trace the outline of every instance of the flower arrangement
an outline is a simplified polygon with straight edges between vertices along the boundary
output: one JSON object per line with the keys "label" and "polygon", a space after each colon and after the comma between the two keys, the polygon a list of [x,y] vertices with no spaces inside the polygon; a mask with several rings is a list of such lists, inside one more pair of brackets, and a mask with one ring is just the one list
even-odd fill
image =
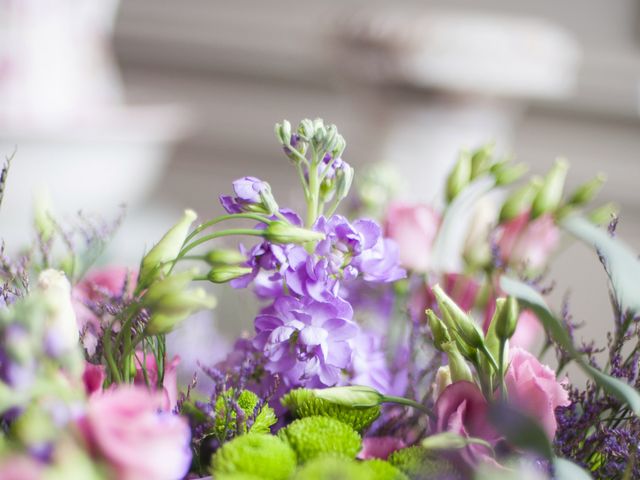
{"label": "flower arrangement", "polygon": [[[365,173],[349,198],[355,170],[342,159],[346,143],[335,127],[318,119],[276,124],[276,137],[299,179],[304,197],[305,215],[280,206],[268,183],[250,176],[234,181],[232,194],[219,196],[226,213],[193,226],[197,216],[190,209],[144,256],[136,269],[90,267],[116,226],[85,216],[72,225],[61,225],[44,207],[37,211],[35,244],[13,259],[0,251],[0,420],[0,477],[7,479],[172,479],[212,477],[216,479],[353,479],[578,478],[640,478],[636,441],[639,430],[638,358],[639,260],[614,234],[617,220],[611,206],[588,209],[604,180],[598,176],[567,195],[563,190],[569,165],[560,159],[545,176],[522,180],[527,167],[495,156],[490,146],[460,154],[448,178],[443,209],[395,200],[393,177],[380,165]],[[574,343],[574,323],[565,304],[559,316],[546,305],[546,267],[564,232],[594,247],[610,279],[614,321],[606,346]],[[217,365],[203,365],[190,385],[177,385],[178,357],[167,357],[166,335],[197,310],[214,308],[216,301],[204,288],[209,282],[247,290],[261,302],[252,333],[240,337],[227,357]],[[562,375],[570,363],[582,369],[590,379],[583,388]],[[488,208],[485,199],[493,192],[504,192],[497,208]],[[245,238],[235,249],[216,243],[222,238]],[[540,359],[555,352],[555,371]],[[211,388],[200,385],[197,375],[209,377]],[[472,210],[470,227],[459,227]]]}

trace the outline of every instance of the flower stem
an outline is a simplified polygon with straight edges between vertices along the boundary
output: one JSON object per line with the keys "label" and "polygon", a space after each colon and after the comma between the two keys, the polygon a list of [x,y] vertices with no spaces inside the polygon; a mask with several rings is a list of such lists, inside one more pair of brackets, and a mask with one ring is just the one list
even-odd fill
{"label": "flower stem", "polygon": [[200,225],[193,230],[186,238],[183,244],[184,246],[192,239],[204,230],[214,225],[223,221],[237,219],[252,219],[264,223],[269,223],[270,220],[263,216],[259,214],[249,213],[238,213],[232,214],[224,215],[217,217]]}
{"label": "flower stem", "polygon": [[380,401],[383,403],[393,403],[412,407],[417,409],[427,414],[432,417],[434,416],[433,412],[427,408],[423,405],[413,400],[407,398],[395,396],[391,396],[383,395]]}

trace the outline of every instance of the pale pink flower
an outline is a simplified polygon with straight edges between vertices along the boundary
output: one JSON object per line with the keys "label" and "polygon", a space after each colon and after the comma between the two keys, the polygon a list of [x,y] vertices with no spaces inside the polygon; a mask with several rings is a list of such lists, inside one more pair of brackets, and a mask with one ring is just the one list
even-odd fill
{"label": "pale pink flower", "polygon": [[548,258],[558,245],[560,237],[559,230],[550,214],[546,214],[530,222],[529,212],[524,212],[518,216],[502,225],[499,229],[497,235],[497,245],[503,262],[519,266],[524,265],[530,269],[536,270],[544,267]]}
{"label": "pale pink flower", "polygon": [[433,244],[436,237],[441,220],[440,215],[432,208],[423,204],[415,204],[400,202],[392,202],[388,208],[384,224],[385,235],[396,241],[399,246],[401,265],[409,269],[419,272],[426,272],[429,268]]}
{"label": "pale pink flower", "polygon": [[45,478],[45,473],[43,465],[39,462],[27,456],[21,455],[16,455],[0,460],[0,478],[4,480],[40,480]]}
{"label": "pale pink flower", "polygon": [[518,347],[526,350],[530,350],[544,338],[544,330],[540,322],[532,310],[525,310],[520,313],[516,329],[514,335],[509,341],[510,347]]}
{"label": "pale pink flower", "polygon": [[397,450],[407,447],[406,446],[405,442],[400,438],[389,436],[383,436],[379,437],[367,437],[362,440],[362,449],[357,457],[364,460],[377,458],[386,460],[390,454]]}
{"label": "pale pink flower", "polygon": [[190,430],[186,419],[163,410],[164,397],[160,394],[138,386],[122,385],[90,397],[85,414],[79,422],[79,427],[93,454],[107,462],[119,480],[179,480],[187,473],[191,462],[190,439]]}
{"label": "pale pink flower", "polygon": [[555,373],[548,366],[541,364],[535,356],[525,350],[515,347],[510,350],[510,365],[505,377],[505,381],[509,401],[513,406],[537,419],[551,440],[554,436],[557,428],[555,413],[556,408],[560,406],[566,406],[570,404],[567,390],[557,381]]}
{"label": "pale pink flower", "polygon": [[[169,362],[165,361],[162,393],[164,397],[164,410],[172,410],[176,405],[178,396],[177,375],[177,370],[181,360],[179,356],[175,355]],[[148,352],[145,357],[142,351],[137,351],[135,357],[136,373],[134,379],[134,384],[147,386],[142,366],[145,365],[147,379],[151,388],[156,387],[158,380],[158,368],[155,357]]]}

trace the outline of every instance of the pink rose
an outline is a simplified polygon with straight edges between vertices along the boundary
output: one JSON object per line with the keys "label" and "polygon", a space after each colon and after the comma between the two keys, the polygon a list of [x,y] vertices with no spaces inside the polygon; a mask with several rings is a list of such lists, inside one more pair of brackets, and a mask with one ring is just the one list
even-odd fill
{"label": "pink rose", "polygon": [[362,449],[358,455],[358,458],[364,460],[377,458],[385,460],[387,459],[389,455],[395,451],[406,447],[405,442],[400,438],[389,436],[384,436],[380,437],[367,437],[362,440]]}
{"label": "pink rose", "polygon": [[[458,381],[446,387],[438,399],[435,406],[436,422],[436,432],[452,432],[465,437],[472,437],[484,439],[493,446],[501,439],[489,422],[487,417],[489,405],[479,388],[473,383],[466,381]],[[493,462],[492,452],[485,446],[477,444],[471,444],[460,452],[463,459],[471,466],[481,462],[489,461]]]}
{"label": "pink rose", "polygon": [[[172,410],[176,406],[178,397],[177,376],[177,368],[181,360],[179,356],[174,356],[170,362],[165,361],[164,370],[163,387],[162,391],[165,400],[164,405],[165,410]],[[152,387],[158,384],[158,369],[155,357],[151,354],[144,355],[142,351],[137,351],[135,355],[136,365],[136,373],[134,379],[135,385],[147,386],[143,370],[141,367],[144,362],[149,385]]]}
{"label": "pink rose", "polygon": [[[90,355],[94,355],[98,340],[102,334],[102,327],[99,319],[87,305],[89,303],[98,303],[104,300],[106,296],[115,296],[124,293],[131,294],[137,279],[137,274],[124,267],[111,266],[105,268],[92,271],[73,287],[72,300],[80,331],[84,333],[83,342],[85,348]],[[122,291],[128,278],[128,292]]]}
{"label": "pink rose", "polygon": [[400,254],[400,262],[405,268],[424,273],[429,268],[432,246],[437,234],[441,219],[439,214],[427,205],[398,202],[392,202],[388,208],[384,225],[385,235],[395,240],[399,246]]}
{"label": "pink rose", "polygon": [[548,367],[540,363],[536,357],[524,350],[516,347],[510,350],[510,365],[505,377],[505,382],[510,403],[519,409],[537,419],[543,427],[551,440],[554,436],[557,428],[555,409],[560,406],[566,406],[570,404],[568,393],[565,389],[556,379],[555,373]]}
{"label": "pink rose", "polygon": [[504,262],[513,265],[525,265],[531,269],[539,269],[544,266],[549,256],[557,246],[561,235],[550,214],[546,214],[530,222],[529,212],[524,212],[501,226],[497,235],[497,244],[501,258]]}
{"label": "pink rose", "polygon": [[190,430],[186,419],[162,410],[163,399],[162,395],[137,386],[122,385],[90,397],[85,415],[79,422],[79,427],[93,454],[107,461],[114,470],[117,478],[121,480],[174,480],[183,478],[189,468],[191,462],[190,439]]}

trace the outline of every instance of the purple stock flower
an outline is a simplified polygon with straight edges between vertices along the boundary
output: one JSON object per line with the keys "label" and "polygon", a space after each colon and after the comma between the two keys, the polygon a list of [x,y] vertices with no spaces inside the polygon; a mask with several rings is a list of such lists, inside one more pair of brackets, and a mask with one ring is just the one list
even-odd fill
{"label": "purple stock flower", "polygon": [[371,220],[363,219],[354,222],[354,226],[362,235],[364,239],[364,244],[363,251],[355,257],[352,263],[362,274],[365,281],[376,282],[392,282],[406,277],[406,271],[399,266],[399,251],[398,246],[393,240],[383,237],[380,227],[377,223]]}
{"label": "purple stock flower", "polygon": [[222,195],[218,198],[224,209],[231,214],[247,211],[247,207],[253,205],[262,205],[264,201],[264,195],[270,192],[270,187],[266,182],[254,177],[244,177],[236,180],[232,183],[235,196]]}
{"label": "purple stock flower", "polygon": [[280,374],[291,387],[300,385],[309,386],[323,385],[330,386],[339,382],[341,371],[350,366],[352,350],[349,340],[357,336],[358,326],[351,320],[353,311],[347,302],[337,299],[332,303],[320,302],[307,298],[300,300],[289,296],[277,298],[271,306],[265,309],[255,320],[257,335],[254,340],[254,346],[263,351],[267,361],[265,367],[268,372]]}

